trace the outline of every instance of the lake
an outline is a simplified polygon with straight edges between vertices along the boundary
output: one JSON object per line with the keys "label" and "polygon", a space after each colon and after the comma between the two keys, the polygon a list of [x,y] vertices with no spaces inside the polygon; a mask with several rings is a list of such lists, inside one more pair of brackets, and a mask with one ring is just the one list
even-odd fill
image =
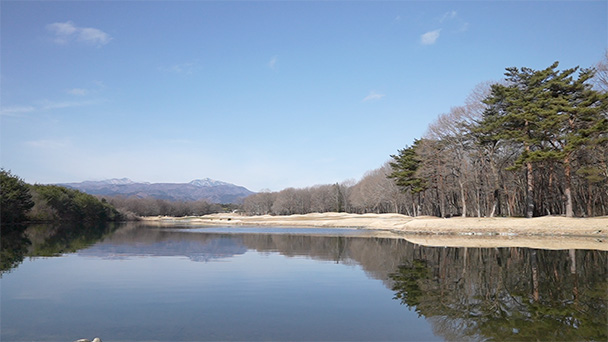
{"label": "lake", "polygon": [[259,340],[302,341],[539,340],[606,340],[608,288],[607,252],[591,250],[551,250],[516,248],[442,248],[421,246],[402,240],[369,237],[369,231],[353,229],[250,227],[200,227],[188,229],[164,229],[132,223],[119,226],[87,227],[29,227],[25,235],[5,235],[2,240],[1,315],[1,341],[71,341],[81,338],[99,337],[104,341],[146,341]]}

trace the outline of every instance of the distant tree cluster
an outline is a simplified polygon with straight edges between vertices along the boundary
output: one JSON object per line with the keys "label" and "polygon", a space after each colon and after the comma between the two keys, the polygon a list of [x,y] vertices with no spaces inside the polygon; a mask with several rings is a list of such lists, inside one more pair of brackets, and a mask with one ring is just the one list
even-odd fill
{"label": "distant tree cluster", "polygon": [[608,211],[608,96],[605,90],[593,89],[594,70],[575,68],[559,71],[557,62],[542,71],[526,68],[507,68],[506,81],[477,89],[466,106],[453,108],[449,113],[441,115],[429,128],[425,136],[392,156],[390,177],[406,192],[413,215],[424,214],[443,217],[452,215],[473,216],[524,216],[528,217],[544,215],[586,216],[605,215]]}
{"label": "distant tree cluster", "polygon": [[392,170],[388,163],[378,169],[367,172],[359,182],[349,181],[334,184],[320,185],[300,189],[289,188],[276,192],[262,192],[249,196],[244,200],[243,209],[246,213],[254,215],[280,215],[303,214],[314,212],[379,213],[404,212],[407,198],[390,178],[386,178]]}
{"label": "distant tree cluster", "polygon": [[280,215],[302,214],[313,212],[337,212],[344,211],[347,204],[345,198],[346,193],[345,190],[346,186],[338,184],[332,185],[323,185],[310,187],[301,189],[289,188],[283,190],[279,192],[261,192],[248,196],[244,201],[243,208],[247,213],[255,215],[263,215],[267,214]]}
{"label": "distant tree cluster", "polygon": [[453,108],[430,125],[424,137],[398,151],[387,164],[366,174],[360,181],[298,189],[290,188],[277,192],[260,192],[244,199],[243,210],[250,214],[288,215],[330,211],[360,213],[401,213],[413,216],[432,215],[440,217],[459,216],[538,216],[542,215],[595,216],[608,214],[608,77],[608,54],[606,60],[598,64],[596,70],[575,68],[559,71],[557,62],[543,70],[508,68],[505,80],[497,83],[483,83],[476,87],[465,101],[465,105]]}
{"label": "distant tree cluster", "polygon": [[115,196],[109,197],[105,196],[101,199],[108,202],[122,212],[129,218],[135,218],[139,216],[174,216],[178,217],[187,216],[196,216],[205,215],[220,212],[230,208],[224,208],[221,204],[210,203],[205,200],[191,201],[171,201],[162,199]]}

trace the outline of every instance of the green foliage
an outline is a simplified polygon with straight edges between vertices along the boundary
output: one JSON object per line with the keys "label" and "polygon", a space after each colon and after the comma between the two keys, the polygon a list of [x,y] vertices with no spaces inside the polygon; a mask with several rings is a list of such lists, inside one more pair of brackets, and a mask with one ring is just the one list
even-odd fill
{"label": "green foliage", "polygon": [[0,169],[0,217],[3,227],[7,224],[11,224],[25,221],[26,217],[26,213],[34,204],[27,184],[22,180],[16,176],[12,175],[9,171],[5,171],[4,169]]}
{"label": "green foliage", "polygon": [[571,154],[582,148],[597,144],[606,139],[608,128],[608,119],[605,114],[608,103],[608,95],[594,90],[588,82],[593,76],[593,71],[589,69],[582,69],[576,79],[572,76],[580,69],[577,67],[561,71],[557,70],[558,61],[549,67],[538,71],[527,68],[507,68],[506,76],[507,84],[493,84],[491,90],[491,94],[484,100],[488,107],[479,126],[475,130],[481,134],[482,140],[507,140],[519,143],[526,148],[517,158],[515,166],[520,166],[528,162],[536,163],[546,161],[567,161]]}
{"label": "green foliage", "polygon": [[396,184],[401,187],[406,191],[410,191],[412,193],[418,193],[425,190],[427,185],[425,180],[417,176],[417,172],[420,167],[421,161],[419,155],[418,157],[417,149],[420,145],[422,141],[417,139],[411,147],[407,147],[398,151],[399,154],[390,156],[393,160],[390,164],[393,170],[389,177],[394,179]]}
{"label": "green foliage", "polygon": [[54,185],[32,185],[32,192],[36,201],[36,205],[30,216],[31,220],[48,221],[55,220],[60,221],[99,222],[120,220],[121,216],[115,208],[106,202],[98,200],[96,197],[76,190]]}

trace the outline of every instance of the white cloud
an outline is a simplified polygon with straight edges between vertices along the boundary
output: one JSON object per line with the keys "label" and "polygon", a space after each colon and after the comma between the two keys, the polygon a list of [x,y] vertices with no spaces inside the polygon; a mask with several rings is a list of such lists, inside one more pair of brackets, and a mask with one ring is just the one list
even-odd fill
{"label": "white cloud", "polygon": [[72,21],[62,22],[47,24],[46,29],[54,34],[53,41],[58,44],[65,45],[73,41],[79,42],[100,47],[109,43],[113,38],[106,33],[96,28],[78,27]]}
{"label": "white cloud", "polygon": [[269,62],[268,63],[268,67],[274,70],[275,70],[278,60],[278,56],[273,56]]}
{"label": "white cloud", "polygon": [[437,29],[437,30],[432,31],[422,34],[420,38],[421,44],[426,45],[430,45],[434,44],[437,40],[439,38],[441,29]]}
{"label": "white cloud", "polygon": [[439,21],[441,23],[442,23],[447,20],[453,19],[457,17],[457,12],[453,10],[454,11],[450,11],[446,13],[445,13]]}
{"label": "white cloud", "polygon": [[361,101],[363,102],[379,100],[386,96],[384,95],[386,94],[380,94],[374,91],[370,91],[370,93]]}
{"label": "white cloud", "polygon": [[94,45],[100,46],[109,43],[112,39],[108,34],[98,29],[92,28],[80,28],[80,30],[77,38],[79,41]]}
{"label": "white cloud", "polygon": [[87,94],[89,92],[85,89],[79,88],[75,88],[67,90],[67,93],[71,95],[79,96],[83,96]]}

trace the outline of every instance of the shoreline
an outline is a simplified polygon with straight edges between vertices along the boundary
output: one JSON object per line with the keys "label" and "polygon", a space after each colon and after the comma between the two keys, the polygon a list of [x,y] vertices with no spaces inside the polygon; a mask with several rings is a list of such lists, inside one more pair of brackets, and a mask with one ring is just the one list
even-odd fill
{"label": "shoreline", "polygon": [[268,215],[250,216],[223,213],[201,216],[179,217],[143,217],[142,222],[163,227],[185,226],[190,227],[213,226],[260,226],[326,228],[355,228],[369,230],[376,233],[371,236],[405,239],[413,243],[430,246],[463,247],[523,247],[553,249],[595,249],[608,251],[608,217],[584,218],[571,218],[552,216],[547,216],[528,219],[524,218],[499,218],[455,217],[446,219],[426,216],[414,217],[398,214],[359,214],[337,213],[314,213],[301,215],[275,216]]}

